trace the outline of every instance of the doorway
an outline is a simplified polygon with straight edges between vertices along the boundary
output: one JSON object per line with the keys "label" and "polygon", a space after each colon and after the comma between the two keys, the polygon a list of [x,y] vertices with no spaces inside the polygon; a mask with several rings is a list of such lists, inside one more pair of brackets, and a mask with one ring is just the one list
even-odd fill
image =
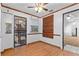
{"label": "doorway", "polygon": [[26,44],[27,38],[27,34],[26,36],[27,33],[27,29],[26,31],[27,27],[27,19],[23,17],[18,16],[14,16],[14,47],[16,47],[21,46]]}
{"label": "doorway", "polygon": [[77,10],[70,11],[63,14],[63,46],[64,50],[71,51],[71,52],[79,54],[79,9],[75,9]]}

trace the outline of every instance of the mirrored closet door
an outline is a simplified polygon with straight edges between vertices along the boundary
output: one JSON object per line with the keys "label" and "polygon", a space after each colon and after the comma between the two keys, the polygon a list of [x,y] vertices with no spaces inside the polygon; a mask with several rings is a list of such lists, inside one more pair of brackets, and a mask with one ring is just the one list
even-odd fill
{"label": "mirrored closet door", "polygon": [[79,9],[77,9],[66,13],[65,12],[63,18],[64,16],[64,50],[65,50],[75,53],[79,54]]}
{"label": "mirrored closet door", "polygon": [[15,47],[23,45],[27,44],[26,43],[26,32],[27,34],[26,26],[27,22],[26,24],[26,18],[17,16],[15,16],[14,19],[15,19],[14,24],[14,45]]}

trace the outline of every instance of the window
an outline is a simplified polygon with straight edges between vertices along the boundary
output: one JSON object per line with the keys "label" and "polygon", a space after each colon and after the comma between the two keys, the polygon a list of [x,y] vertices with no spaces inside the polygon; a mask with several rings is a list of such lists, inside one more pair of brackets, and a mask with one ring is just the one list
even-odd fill
{"label": "window", "polygon": [[53,15],[43,18],[43,37],[53,38]]}
{"label": "window", "polygon": [[31,25],[31,32],[38,32],[38,26],[34,25]]}

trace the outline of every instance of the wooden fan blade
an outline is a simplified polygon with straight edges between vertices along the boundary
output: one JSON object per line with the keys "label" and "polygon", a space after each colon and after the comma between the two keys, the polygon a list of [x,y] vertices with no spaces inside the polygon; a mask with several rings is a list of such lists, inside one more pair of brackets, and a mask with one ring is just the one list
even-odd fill
{"label": "wooden fan blade", "polygon": [[44,8],[43,9],[43,10],[48,11],[48,9]]}
{"label": "wooden fan blade", "polygon": [[53,8],[52,10],[49,10],[49,12],[53,12]]}
{"label": "wooden fan blade", "polygon": [[26,8],[35,8],[33,6],[29,6]]}
{"label": "wooden fan blade", "polygon": [[47,5],[49,3],[44,3],[44,5]]}

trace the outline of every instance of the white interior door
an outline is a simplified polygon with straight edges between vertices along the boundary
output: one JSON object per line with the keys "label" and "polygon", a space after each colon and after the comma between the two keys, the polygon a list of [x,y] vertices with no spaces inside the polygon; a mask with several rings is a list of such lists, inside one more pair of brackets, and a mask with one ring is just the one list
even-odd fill
{"label": "white interior door", "polygon": [[[14,39],[13,41],[14,37],[13,39],[14,35],[13,37],[14,31],[14,16],[12,14],[6,13],[2,13],[1,17],[2,15],[2,26],[1,24],[2,30],[2,45],[3,49],[11,48],[14,47]],[[10,28],[9,29],[9,27],[10,27]],[[8,30],[9,30],[9,31],[8,32]]]}

